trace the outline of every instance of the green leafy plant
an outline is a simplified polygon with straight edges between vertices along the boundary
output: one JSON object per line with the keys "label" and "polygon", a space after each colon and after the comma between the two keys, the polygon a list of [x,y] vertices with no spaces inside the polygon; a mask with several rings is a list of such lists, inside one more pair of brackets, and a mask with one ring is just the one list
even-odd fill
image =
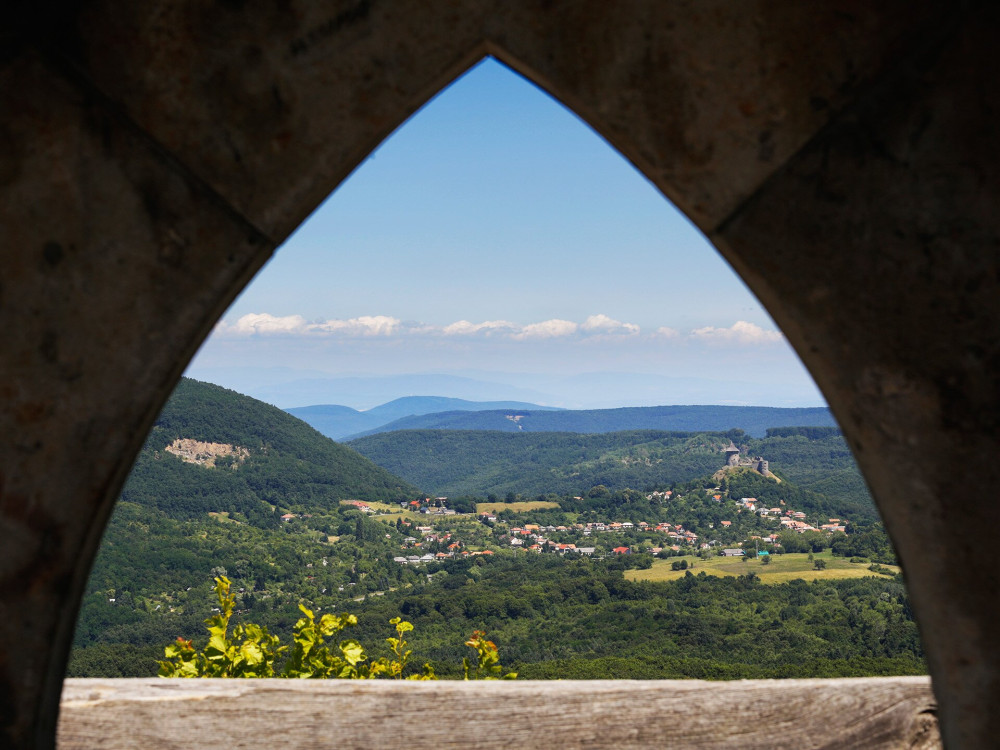
{"label": "green leafy plant", "polygon": [[300,604],[299,608],[304,616],[296,622],[293,639],[295,644],[284,667],[283,676],[295,678],[327,678],[362,679],[374,676],[366,658],[364,649],[358,641],[351,639],[344,640],[339,643],[335,652],[325,643],[325,639],[335,637],[347,626],[356,624],[357,616],[325,614],[317,622],[312,611]]}
{"label": "green leafy plant", "polygon": [[191,641],[181,638],[165,648],[165,661],[159,662],[159,675],[163,677],[207,677],[258,678],[275,676],[274,661],[286,648],[279,645],[279,638],[270,634],[266,628],[253,624],[239,625],[234,630],[232,639],[228,635],[229,624],[235,604],[235,597],[230,593],[231,583],[225,576],[215,578],[215,591],[219,604],[219,612],[205,621],[209,634],[208,643],[200,653],[195,650]]}
{"label": "green leafy plant", "polygon": [[486,638],[486,631],[476,630],[465,644],[476,651],[476,662],[474,666],[467,657],[463,657],[464,680],[474,679],[493,680],[501,679],[506,680],[516,679],[518,673],[512,672],[503,675],[503,668],[499,661],[498,649],[494,643]]}
{"label": "green leafy plant", "polygon": [[[275,671],[275,661],[289,649],[281,644],[279,637],[270,634],[266,628],[251,623],[236,626],[231,639],[228,630],[235,604],[229,579],[220,575],[215,580],[215,591],[220,611],[205,621],[209,634],[209,641],[200,653],[194,647],[192,641],[180,638],[165,648],[165,660],[159,662],[159,677],[190,677],[245,678],[281,677],[303,679],[371,679],[379,677],[402,679],[412,651],[404,635],[414,629],[412,624],[397,617],[389,620],[396,630],[396,636],[386,639],[392,650],[392,657],[369,660],[362,645],[355,639],[344,639],[332,647],[328,641],[337,637],[346,627],[357,625],[357,616],[349,614],[325,614],[317,620],[315,613],[300,603],[299,608],[303,615],[294,625],[293,644],[280,674]],[[495,645],[486,641],[493,650],[492,662],[481,654],[477,673],[489,674],[497,661]],[[413,680],[437,680],[431,664],[425,662],[422,672],[404,678]]]}
{"label": "green leafy plant", "polygon": [[[408,647],[408,643],[405,639],[405,633],[413,631],[413,624],[396,617],[388,621],[396,627],[396,638],[390,637],[386,639],[392,650],[394,659],[383,659],[379,661],[380,672],[392,678],[403,679],[403,673],[412,651]],[[424,663],[422,673],[410,675],[404,679],[410,680],[437,680],[433,667],[428,663]]]}
{"label": "green leafy plant", "polygon": [[193,678],[201,676],[201,669],[199,665],[199,655],[194,648],[191,640],[186,640],[182,637],[178,637],[175,643],[168,645],[165,649],[165,661],[160,661],[158,675],[162,677],[187,678]]}

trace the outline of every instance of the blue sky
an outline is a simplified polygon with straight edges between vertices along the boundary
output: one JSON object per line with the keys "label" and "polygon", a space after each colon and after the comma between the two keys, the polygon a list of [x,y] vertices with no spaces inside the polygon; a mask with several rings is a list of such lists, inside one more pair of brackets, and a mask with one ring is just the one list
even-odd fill
{"label": "blue sky", "polygon": [[[228,311],[191,366],[189,374],[249,391],[246,379],[290,383],[273,401],[282,406],[313,404],[323,391],[296,396],[294,383],[301,378],[330,378],[328,402],[357,405],[334,384],[345,375],[392,376],[398,391],[401,374],[446,373],[522,387],[544,384],[533,391],[556,405],[595,406],[700,402],[817,405],[823,400],[765,311],[702,235],[617,152],[559,103],[497,62],[485,60],[447,88],[395,132],[297,230]],[[560,377],[601,372],[593,393],[558,384]],[[726,384],[716,390],[679,385],[694,377]],[[635,387],[640,375],[660,386]]]}

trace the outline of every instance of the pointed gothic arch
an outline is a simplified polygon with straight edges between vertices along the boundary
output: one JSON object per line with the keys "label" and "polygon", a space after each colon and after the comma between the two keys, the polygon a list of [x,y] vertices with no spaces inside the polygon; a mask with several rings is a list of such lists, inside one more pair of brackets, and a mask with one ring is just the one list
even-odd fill
{"label": "pointed gothic arch", "polygon": [[260,4],[191,2],[125,4],[59,2],[13,5],[0,38],[0,312],[7,334],[0,341],[0,524],[6,542],[0,565],[0,734],[8,748],[51,747],[64,667],[80,596],[106,520],[144,434],[210,326],[284,238],[404,119],[483,54],[494,54],[564,102],[613,144],[700,227],[767,307],[824,391],[859,461],[903,561],[929,658],[946,740],[957,747],[988,747],[1000,733],[1000,650],[992,636],[1000,614],[991,555],[1000,512],[981,487],[983,466],[1000,447],[1000,395],[994,379],[1000,364],[1000,225],[994,205],[1000,190],[1000,147],[992,108],[1000,83],[991,71],[997,12],[987,2],[775,3],[695,3],[503,0]]}

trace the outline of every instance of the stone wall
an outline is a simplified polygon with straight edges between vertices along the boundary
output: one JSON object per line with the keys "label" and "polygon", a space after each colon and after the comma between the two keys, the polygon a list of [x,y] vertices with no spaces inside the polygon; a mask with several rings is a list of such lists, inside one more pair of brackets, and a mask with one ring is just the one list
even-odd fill
{"label": "stone wall", "polygon": [[1000,614],[993,550],[1000,511],[979,482],[981,455],[1000,450],[1000,211],[1000,142],[995,113],[1000,77],[993,75],[998,11],[989,2],[913,0],[776,0],[608,3],[604,0],[377,0],[265,3],[43,1],[9,3],[0,14],[0,527],[0,744],[9,748],[52,747],[64,667],[83,586],[112,505],[150,424],[213,323],[282,240],[402,121],[482,55],[495,55],[561,99],[609,140],[702,229],[769,310],[822,388],[871,487],[903,563],[931,666],[945,741],[951,747],[992,747],[1000,733],[1000,647],[993,636]]}

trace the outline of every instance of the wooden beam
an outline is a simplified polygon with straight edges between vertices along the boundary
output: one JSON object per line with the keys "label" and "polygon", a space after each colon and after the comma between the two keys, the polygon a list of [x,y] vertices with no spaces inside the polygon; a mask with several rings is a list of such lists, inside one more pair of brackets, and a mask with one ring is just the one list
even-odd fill
{"label": "wooden beam", "polygon": [[888,678],[773,680],[726,682],[680,681],[581,681],[441,682],[160,679],[66,679],[63,691],[58,736],[59,750],[100,747],[109,750],[197,747],[316,749],[329,747],[401,750],[528,747],[595,748],[681,747],[686,748],[937,748],[941,746],[929,677],[894,677]]}

